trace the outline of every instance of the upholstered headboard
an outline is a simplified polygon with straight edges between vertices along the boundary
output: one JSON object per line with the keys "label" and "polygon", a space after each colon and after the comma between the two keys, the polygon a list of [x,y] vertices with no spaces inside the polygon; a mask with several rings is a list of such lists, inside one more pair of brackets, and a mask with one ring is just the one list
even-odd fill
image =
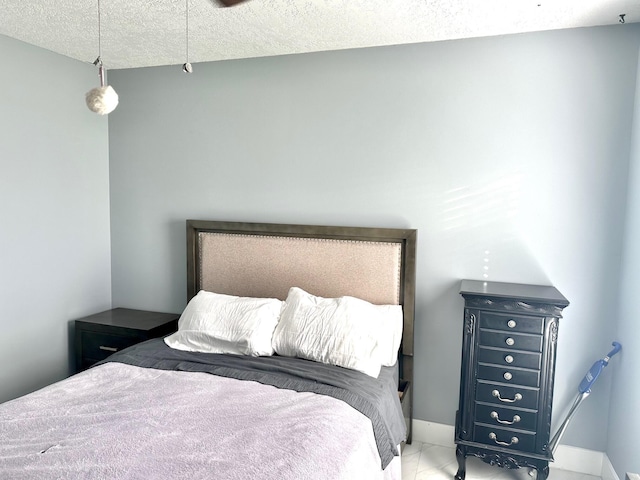
{"label": "upholstered headboard", "polygon": [[376,304],[399,304],[403,306],[404,320],[403,338],[399,356],[399,378],[413,383],[413,337],[415,298],[416,229],[400,229],[249,223],[187,220],[187,239],[188,301],[201,290],[241,296],[266,297],[285,299],[290,287],[299,287],[312,294],[325,297],[354,296]]}

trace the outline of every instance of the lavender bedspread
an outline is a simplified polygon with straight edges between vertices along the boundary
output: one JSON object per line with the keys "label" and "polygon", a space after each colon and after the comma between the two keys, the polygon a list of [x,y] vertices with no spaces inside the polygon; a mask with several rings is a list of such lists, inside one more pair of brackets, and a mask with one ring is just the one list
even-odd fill
{"label": "lavender bedspread", "polygon": [[[184,359],[178,361],[178,371],[165,369],[178,359],[165,359],[163,367],[147,368],[130,365],[133,352],[125,350],[125,361],[109,362],[21,398],[0,405],[0,478],[17,479],[262,479],[267,480],[306,479],[381,479],[389,477],[381,468],[382,459],[372,429],[372,421],[344,401],[324,395],[231,378],[220,373],[213,375],[199,371],[188,371],[196,364],[196,370],[206,363]],[[147,353],[155,349],[142,343],[144,362],[152,361]],[[227,365],[218,369],[234,369]]]}

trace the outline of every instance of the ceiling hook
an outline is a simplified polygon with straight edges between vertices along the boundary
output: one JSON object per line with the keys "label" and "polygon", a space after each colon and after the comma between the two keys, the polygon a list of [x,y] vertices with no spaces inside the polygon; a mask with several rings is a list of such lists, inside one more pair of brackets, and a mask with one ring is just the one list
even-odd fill
{"label": "ceiling hook", "polygon": [[625,18],[626,14],[620,14],[619,17],[619,23],[624,24],[625,22]]}

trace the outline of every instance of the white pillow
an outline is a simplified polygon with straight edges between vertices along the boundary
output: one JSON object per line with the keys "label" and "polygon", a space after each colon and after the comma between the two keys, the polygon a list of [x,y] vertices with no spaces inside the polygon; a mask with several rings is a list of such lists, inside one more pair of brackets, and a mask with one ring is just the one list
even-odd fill
{"label": "white pillow", "polygon": [[165,338],[165,342],[168,346],[179,350],[212,353],[226,353],[256,356],[265,356],[274,355],[271,339],[279,317],[283,302],[277,299],[265,298],[238,297],[204,291],[200,291],[188,304],[179,319],[177,332]]}
{"label": "white pillow", "polygon": [[402,339],[403,327],[403,313],[402,306],[398,305],[373,305],[379,312],[382,318],[382,323],[381,334],[378,342],[381,353],[382,366],[392,366],[397,363],[399,350]]}
{"label": "white pillow", "polygon": [[359,371],[373,377],[378,376],[382,362],[381,352],[378,343],[382,328],[382,318],[375,306],[363,300],[352,297],[328,298],[314,296],[297,287],[290,289],[273,336],[273,348],[279,355],[303,358],[323,363],[341,366]]}

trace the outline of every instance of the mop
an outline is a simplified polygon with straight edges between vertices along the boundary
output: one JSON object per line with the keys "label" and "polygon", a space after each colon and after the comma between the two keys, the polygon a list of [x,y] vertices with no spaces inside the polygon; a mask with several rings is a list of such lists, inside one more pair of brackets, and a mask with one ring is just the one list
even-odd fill
{"label": "mop", "polygon": [[591,388],[604,368],[608,365],[610,359],[621,350],[622,346],[617,342],[613,342],[611,346],[615,347],[602,359],[595,362],[582,380],[579,386],[577,395],[571,407],[564,420],[552,438],[548,448],[553,455],[558,443],[563,435],[572,418],[583,401],[588,397],[591,392]]}

